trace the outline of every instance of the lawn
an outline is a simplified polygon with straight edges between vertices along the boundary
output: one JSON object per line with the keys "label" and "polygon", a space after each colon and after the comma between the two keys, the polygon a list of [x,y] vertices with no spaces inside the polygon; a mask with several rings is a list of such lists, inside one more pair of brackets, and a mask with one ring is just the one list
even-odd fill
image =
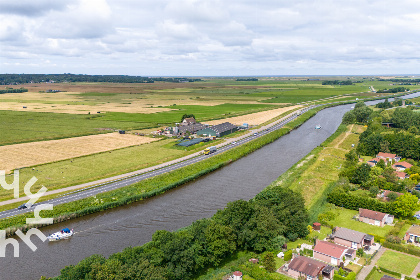
{"label": "lawn", "polygon": [[377,266],[407,275],[411,275],[417,265],[420,261],[420,258],[389,250],[387,250],[381,257],[377,262]]}
{"label": "lawn", "polygon": [[359,211],[346,209],[341,207],[331,206],[331,211],[337,216],[330,222],[333,226],[337,226],[347,228],[361,232],[369,234],[373,234],[381,236],[386,236],[387,234],[393,227],[389,225],[386,225],[383,227],[376,226],[361,222],[352,219]]}
{"label": "lawn", "polygon": [[388,275],[388,276],[396,278],[395,277],[395,276],[390,275],[383,272],[378,272],[377,270],[367,279],[365,280],[380,280],[384,275]]}

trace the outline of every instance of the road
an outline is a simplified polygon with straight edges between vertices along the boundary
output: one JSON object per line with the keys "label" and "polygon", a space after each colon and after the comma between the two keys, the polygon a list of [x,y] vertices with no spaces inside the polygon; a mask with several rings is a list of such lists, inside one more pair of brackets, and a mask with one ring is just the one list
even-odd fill
{"label": "road", "polygon": [[[232,138],[225,143],[220,144],[216,152],[209,155],[204,155],[201,153],[191,158],[187,156],[185,160],[180,161],[174,164],[159,168],[152,169],[151,171],[133,175],[117,180],[96,185],[69,193],[66,194],[53,199],[34,204],[32,208],[19,210],[15,209],[7,210],[0,212],[0,219],[8,218],[16,215],[34,211],[37,205],[50,204],[57,205],[74,201],[93,196],[101,193],[110,191],[137,183],[143,180],[169,172],[198,162],[226,151],[258,138],[282,127],[286,124],[294,120],[299,116],[295,111],[283,119],[279,121],[259,129],[258,129],[256,133],[245,137],[238,137],[238,140]],[[305,112],[320,105],[305,108],[301,110],[301,114]]]}

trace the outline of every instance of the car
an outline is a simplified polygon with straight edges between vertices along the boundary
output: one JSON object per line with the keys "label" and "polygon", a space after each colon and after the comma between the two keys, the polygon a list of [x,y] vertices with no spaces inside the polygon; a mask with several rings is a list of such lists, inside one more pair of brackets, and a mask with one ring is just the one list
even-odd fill
{"label": "car", "polygon": [[234,145],[238,142],[235,141],[233,141],[232,144]]}
{"label": "car", "polygon": [[30,203],[26,203],[21,205],[16,209],[20,210],[28,208],[31,208],[32,206],[32,204]]}
{"label": "car", "polygon": [[254,133],[254,136],[257,136],[258,134],[259,133]]}

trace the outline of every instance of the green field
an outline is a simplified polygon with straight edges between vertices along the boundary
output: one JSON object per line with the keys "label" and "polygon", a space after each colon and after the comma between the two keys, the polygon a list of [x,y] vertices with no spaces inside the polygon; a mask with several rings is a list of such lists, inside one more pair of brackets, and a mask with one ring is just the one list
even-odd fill
{"label": "green field", "polygon": [[420,261],[420,258],[389,250],[387,250],[380,258],[377,262],[377,266],[406,275],[411,275],[411,274]]}
{"label": "green field", "polygon": [[27,142],[64,138],[109,132],[118,129],[128,130],[131,129],[139,129],[149,127],[154,125],[150,123],[130,122],[126,122],[115,120],[105,120],[102,115],[77,115],[52,113],[30,112],[4,111],[0,111],[0,132],[0,145],[4,145]]}

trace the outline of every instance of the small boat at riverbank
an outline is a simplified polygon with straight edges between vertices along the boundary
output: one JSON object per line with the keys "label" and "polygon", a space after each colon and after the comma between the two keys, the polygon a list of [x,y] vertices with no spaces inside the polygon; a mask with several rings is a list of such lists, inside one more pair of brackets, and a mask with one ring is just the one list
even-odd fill
{"label": "small boat at riverbank", "polygon": [[68,239],[69,238],[74,234],[73,229],[71,230],[67,228],[64,228],[64,229],[58,232],[52,234],[47,237],[49,241],[56,241],[64,239]]}
{"label": "small boat at riverbank", "polygon": [[317,129],[321,129],[321,125],[318,125],[314,128]]}

